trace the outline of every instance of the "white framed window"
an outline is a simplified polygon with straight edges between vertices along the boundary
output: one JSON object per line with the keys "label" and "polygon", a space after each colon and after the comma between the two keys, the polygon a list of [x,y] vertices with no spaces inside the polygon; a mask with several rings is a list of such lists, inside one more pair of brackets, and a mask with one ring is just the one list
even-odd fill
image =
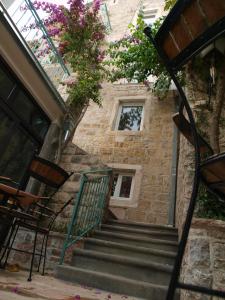
{"label": "white framed window", "polygon": [[147,9],[149,10],[145,9],[147,10],[143,10],[143,17],[144,21],[146,24],[147,25],[152,25],[154,22],[155,21],[158,10],[159,9],[149,9],[151,10]]}
{"label": "white framed window", "polygon": [[130,173],[125,173],[115,172],[113,178],[112,193],[111,195],[112,197],[121,198],[125,200],[130,200],[133,191],[134,179],[134,174]]}
{"label": "white framed window", "polygon": [[117,163],[107,163],[108,166],[113,169],[113,183],[110,202],[110,207],[137,207],[140,193],[142,177],[142,166],[138,165],[123,164]]}
{"label": "white framed window", "polygon": [[124,131],[138,131],[142,130],[143,124],[144,104],[142,103],[126,103],[121,102],[119,106],[119,107],[116,120],[115,129],[115,130]]}

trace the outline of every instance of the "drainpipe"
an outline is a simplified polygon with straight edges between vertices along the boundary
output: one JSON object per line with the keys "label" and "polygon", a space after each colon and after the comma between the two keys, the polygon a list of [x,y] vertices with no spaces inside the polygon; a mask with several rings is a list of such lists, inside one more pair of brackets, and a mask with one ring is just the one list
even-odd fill
{"label": "drainpipe", "polygon": [[[169,197],[169,202],[168,221],[168,225],[175,227],[176,206],[176,201],[177,183],[177,177],[178,157],[179,152],[178,154],[179,144],[178,146],[179,141],[178,136],[179,138],[179,132],[177,128],[174,123],[173,135],[172,150],[172,157],[171,176],[171,181]],[[174,112],[178,112],[178,106],[176,101],[175,99]]]}

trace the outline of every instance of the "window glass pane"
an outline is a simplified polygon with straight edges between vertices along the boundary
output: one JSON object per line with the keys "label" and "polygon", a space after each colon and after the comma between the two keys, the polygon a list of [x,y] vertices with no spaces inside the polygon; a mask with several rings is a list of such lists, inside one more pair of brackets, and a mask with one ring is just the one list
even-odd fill
{"label": "window glass pane", "polygon": [[13,88],[14,84],[14,83],[10,77],[9,79],[9,77],[0,67],[0,97],[2,97],[2,99],[6,100],[8,97]]}
{"label": "window glass pane", "polygon": [[138,131],[140,130],[140,127],[142,115],[143,106],[122,106],[122,107],[119,124],[118,129],[119,130]]}
{"label": "window glass pane", "polygon": [[20,182],[24,175],[32,157],[33,157],[34,153],[37,148],[37,146],[33,141],[30,136],[29,136],[11,119],[7,116],[4,112],[0,111],[0,145],[3,145],[0,149],[1,156],[0,165],[0,172],[1,176],[9,177],[16,181]]}
{"label": "window glass pane", "polygon": [[128,198],[130,197],[131,186],[132,182],[132,176],[124,176],[123,174],[122,178],[122,182],[121,184],[119,197]]}
{"label": "window glass pane", "polygon": [[114,196],[115,196],[115,191],[118,179],[119,174],[114,174],[113,178],[112,191],[111,195]]}
{"label": "window glass pane", "polygon": [[152,25],[154,23],[155,19],[155,15],[154,15],[144,18],[144,21],[146,25]]}
{"label": "window glass pane", "polygon": [[44,114],[23,91],[19,91],[17,95],[15,97],[10,105],[15,111],[18,116],[31,127],[40,138],[44,137],[48,129],[49,125],[49,121]]}

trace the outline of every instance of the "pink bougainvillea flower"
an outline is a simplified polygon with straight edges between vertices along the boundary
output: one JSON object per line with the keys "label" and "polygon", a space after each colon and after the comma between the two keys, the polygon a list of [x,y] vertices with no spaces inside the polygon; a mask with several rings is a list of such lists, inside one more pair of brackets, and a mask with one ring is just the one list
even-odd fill
{"label": "pink bougainvillea flower", "polygon": [[19,292],[19,287],[17,286],[13,288],[12,291],[12,292],[17,293]]}
{"label": "pink bougainvillea flower", "polygon": [[101,4],[101,0],[94,0],[93,3],[92,7],[94,12],[98,12],[100,8]]}

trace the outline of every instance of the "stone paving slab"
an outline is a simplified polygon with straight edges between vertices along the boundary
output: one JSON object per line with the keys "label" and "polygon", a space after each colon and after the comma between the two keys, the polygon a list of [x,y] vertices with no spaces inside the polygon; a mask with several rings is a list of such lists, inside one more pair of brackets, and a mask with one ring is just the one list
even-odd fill
{"label": "stone paving slab", "polygon": [[0,300],[138,300],[138,298],[122,295],[111,293],[101,290],[89,287],[71,283],[66,282],[55,278],[49,275],[42,276],[34,274],[32,282],[27,282],[28,272],[22,271],[13,273],[5,270],[0,270]]}

